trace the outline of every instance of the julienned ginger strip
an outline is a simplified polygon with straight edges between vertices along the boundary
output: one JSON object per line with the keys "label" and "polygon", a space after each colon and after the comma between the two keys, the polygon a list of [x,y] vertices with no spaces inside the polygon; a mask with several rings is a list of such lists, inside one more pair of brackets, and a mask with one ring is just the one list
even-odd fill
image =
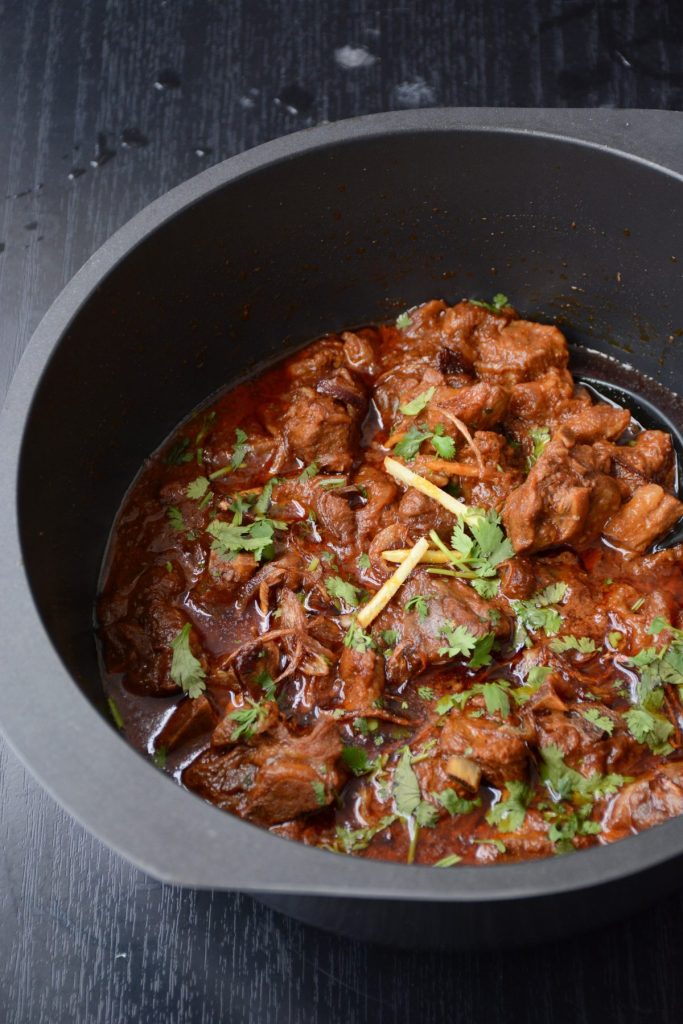
{"label": "julienned ginger strip", "polygon": [[421,560],[427,551],[429,546],[428,542],[425,538],[421,538],[408,553],[405,559],[384,583],[368,603],[362,607],[357,616],[357,624],[364,629],[377,617],[395,595],[415,567]]}

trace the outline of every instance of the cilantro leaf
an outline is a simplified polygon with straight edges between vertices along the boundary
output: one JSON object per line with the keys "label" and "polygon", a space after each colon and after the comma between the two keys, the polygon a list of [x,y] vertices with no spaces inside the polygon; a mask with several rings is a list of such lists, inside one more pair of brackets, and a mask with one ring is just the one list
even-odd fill
{"label": "cilantro leaf", "polygon": [[531,795],[531,788],[523,781],[512,780],[504,782],[508,795],[486,813],[486,821],[492,825],[497,825],[501,832],[517,831],[523,825],[526,815],[526,811]]}
{"label": "cilantro leaf", "polygon": [[374,826],[368,826],[357,829],[350,829],[339,825],[336,830],[337,843],[343,852],[349,854],[365,850],[376,835],[392,825],[397,819],[397,815],[389,815],[384,817]]}
{"label": "cilantro leaf", "polygon": [[124,727],[124,719],[113,697],[109,696],[107,699],[107,705],[113,721],[117,728],[121,731]]}
{"label": "cilantro leaf", "polygon": [[370,558],[368,554],[363,551],[358,557],[357,561],[359,568],[363,569],[367,569],[371,568],[371,562]]}
{"label": "cilantro leaf", "polygon": [[405,415],[410,416],[415,416],[422,412],[432,399],[436,389],[433,385],[418,395],[412,401],[403,404],[399,406],[400,411]]}
{"label": "cilantro leaf", "polygon": [[522,643],[528,647],[532,645],[528,632],[542,630],[549,636],[556,634],[561,627],[562,617],[558,611],[547,606],[561,601],[567,591],[567,585],[563,583],[556,583],[548,586],[528,600],[512,600],[510,604],[517,618],[517,624],[515,634],[515,643]]}
{"label": "cilantro leaf", "polygon": [[433,867],[444,868],[454,866],[462,861],[462,857],[456,854],[451,854],[445,856],[433,864]]}
{"label": "cilantro leaf", "polygon": [[349,608],[356,608],[360,603],[361,597],[361,593],[359,589],[338,576],[331,576],[325,578],[325,587],[332,598]]}
{"label": "cilantro leaf", "polygon": [[236,727],[232,732],[230,738],[235,743],[241,739],[249,739],[254,735],[257,729],[268,713],[268,709],[262,701],[256,702],[246,695],[244,705],[230,713],[228,717],[236,723]]}
{"label": "cilantro leaf", "polygon": [[450,620],[443,623],[440,630],[440,634],[446,639],[446,646],[439,648],[438,653],[447,657],[452,658],[462,655],[469,656],[474,650],[477,644],[478,637],[469,631],[466,626],[460,625],[456,627],[454,623]]}
{"label": "cilantro leaf", "polygon": [[593,639],[585,637],[578,637],[568,634],[551,641],[550,648],[556,653],[563,653],[570,650],[575,650],[582,654],[587,654],[596,653],[599,649],[596,645]]}
{"label": "cilantro leaf", "polygon": [[265,514],[270,506],[272,495],[273,488],[281,481],[276,477],[272,477],[265,484],[257,500],[254,505],[254,514],[261,516]]}
{"label": "cilantro leaf", "polygon": [[597,773],[587,778],[565,764],[562,751],[553,744],[540,749],[541,758],[540,775],[555,800],[566,800],[571,798],[588,801],[616,792],[629,779],[616,773],[601,776]]}
{"label": "cilantro leaf", "polygon": [[475,646],[473,654],[468,663],[469,667],[475,669],[489,665],[492,659],[490,654],[495,638],[494,632],[489,632],[477,640]]}
{"label": "cilantro leaf", "polygon": [[432,437],[431,431],[422,431],[417,427],[413,425],[405,435],[394,447],[394,454],[408,461],[414,460],[423,442]]}
{"label": "cilantro leaf", "polygon": [[625,712],[624,716],[630,733],[638,742],[645,744],[656,754],[667,754],[673,749],[667,741],[674,731],[674,726],[665,716],[649,711],[643,707],[637,707]]}
{"label": "cilantro leaf", "polygon": [[475,564],[484,565],[494,568],[503,561],[514,556],[514,550],[511,543],[502,530],[499,518],[495,510],[489,510],[485,513],[468,519],[468,526],[478,546],[478,551],[475,558]]}
{"label": "cilantro leaf", "polygon": [[312,462],[302,470],[298,480],[302,483],[316,476],[319,471],[319,466],[317,462]]}
{"label": "cilantro leaf", "polygon": [[399,814],[408,818],[414,814],[421,800],[418,780],[412,767],[410,749],[406,746],[403,751],[394,773],[393,788],[393,795],[396,808]]}
{"label": "cilantro leaf", "polygon": [[204,476],[199,476],[189,484],[186,490],[186,494],[188,498],[197,500],[202,498],[206,493],[209,487],[209,480]]}
{"label": "cilantro leaf", "polygon": [[472,689],[481,693],[484,698],[485,703],[488,714],[492,716],[497,712],[501,713],[501,718],[506,719],[510,713],[510,702],[508,693],[509,683],[504,680],[476,684]]}
{"label": "cilantro leaf", "polygon": [[327,798],[324,783],[319,780],[313,780],[311,784],[318,806],[322,807],[327,804]]}
{"label": "cilantro leaf", "polygon": [[498,313],[508,305],[508,298],[501,293],[497,293],[490,303],[481,300],[469,299],[467,301],[474,305],[484,308],[494,313]]}
{"label": "cilantro leaf", "polygon": [[172,641],[171,646],[173,651],[170,672],[171,679],[185,691],[191,699],[197,698],[206,688],[205,678],[206,674],[200,662],[193,654],[190,646],[189,637],[191,629],[191,623],[186,623]]}
{"label": "cilantro leaf", "polygon": [[438,809],[428,802],[423,800],[418,805],[415,811],[415,820],[418,826],[423,827],[433,827],[437,824],[439,817]]}
{"label": "cilantro leaf", "polygon": [[185,527],[185,522],[182,513],[178,507],[174,506],[170,506],[167,508],[166,515],[168,520],[173,529],[177,532],[182,531]]}
{"label": "cilantro leaf", "polygon": [[250,524],[241,526],[226,523],[218,519],[214,519],[207,525],[206,530],[214,539],[212,549],[217,551],[222,557],[241,551],[252,552],[256,560],[274,557],[273,542],[275,529],[283,529],[285,525],[274,520],[262,519]]}
{"label": "cilantro leaf", "polygon": [[371,635],[365,632],[355,621],[351,623],[343,641],[345,646],[360,651],[367,651],[375,648],[375,643]]}
{"label": "cilantro leaf", "polygon": [[486,600],[490,600],[498,594],[500,587],[500,579],[475,579],[470,580],[472,587],[477,593],[481,597]]}
{"label": "cilantro leaf", "polygon": [[468,800],[459,796],[455,790],[451,789],[446,789],[431,795],[435,796],[451,816],[470,813],[476,807],[481,806],[481,798],[478,797],[472,800]]}
{"label": "cilantro leaf", "polygon": [[381,636],[384,643],[388,648],[393,648],[396,644],[398,637],[398,635],[396,631],[392,629],[387,629],[382,631]]}
{"label": "cilantro leaf", "polygon": [[416,611],[420,619],[424,621],[428,616],[428,602],[430,599],[430,595],[420,595],[418,594],[411,598],[405,603],[404,608],[406,612]]}
{"label": "cilantro leaf", "polygon": [[532,441],[533,447],[531,455],[527,458],[527,468],[531,469],[545,449],[551,438],[550,431],[547,427],[540,427],[529,429],[529,437]]}
{"label": "cilantro leaf", "polygon": [[410,316],[406,312],[402,312],[397,318],[395,322],[396,327],[400,329],[400,330],[404,330],[411,326],[412,321]]}
{"label": "cilantro leaf", "polygon": [[159,746],[154,752],[152,756],[152,760],[156,767],[162,769],[166,767],[168,751],[165,746]]}
{"label": "cilantro leaf", "polygon": [[419,697],[424,700],[433,700],[434,696],[434,692],[432,688],[428,686],[423,685],[418,687],[417,692]]}
{"label": "cilantro leaf", "polygon": [[349,745],[342,748],[342,758],[349,769],[357,776],[361,776],[367,774],[372,771],[377,767],[378,762],[369,759],[366,751],[363,747]]}
{"label": "cilantro leaf", "polygon": [[590,708],[581,712],[583,718],[590,722],[611,737],[614,729],[614,723],[608,716],[601,714],[597,708]]}
{"label": "cilantro leaf", "polygon": [[671,625],[668,620],[661,616],[656,616],[652,621],[646,631],[649,635],[657,635],[665,630],[671,629]]}
{"label": "cilantro leaf", "polygon": [[456,448],[454,439],[445,433],[441,434],[435,431],[431,438],[431,442],[439,458],[443,459],[447,461],[452,461],[455,457]]}
{"label": "cilantro leaf", "polygon": [[166,456],[164,461],[168,464],[173,465],[178,465],[192,461],[193,456],[191,451],[189,451],[190,443],[190,438],[185,436],[181,438],[173,444]]}

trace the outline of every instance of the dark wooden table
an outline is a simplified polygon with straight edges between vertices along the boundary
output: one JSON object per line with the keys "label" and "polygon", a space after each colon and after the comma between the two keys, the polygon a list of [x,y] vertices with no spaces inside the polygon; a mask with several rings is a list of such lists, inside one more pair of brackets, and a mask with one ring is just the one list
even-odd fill
{"label": "dark wooden table", "polygon": [[[417,105],[683,107],[683,5],[675,2],[582,2],[578,0],[430,0],[404,3],[305,0],[0,0],[0,396],[5,390],[33,327],[67,279],[110,233],[152,199],[202,168],[272,137],[329,119]],[[330,1022],[549,1022],[671,1022],[683,1020],[683,893],[619,926],[554,946],[495,955],[403,953],[339,940],[272,913],[244,895],[179,890],[146,877],[94,840],[43,793],[6,747],[0,743],[0,1022],[67,1022]],[[2,678],[2,701],[12,700],[12,679]],[[59,510],[45,509],[54,528],[59,528]]]}

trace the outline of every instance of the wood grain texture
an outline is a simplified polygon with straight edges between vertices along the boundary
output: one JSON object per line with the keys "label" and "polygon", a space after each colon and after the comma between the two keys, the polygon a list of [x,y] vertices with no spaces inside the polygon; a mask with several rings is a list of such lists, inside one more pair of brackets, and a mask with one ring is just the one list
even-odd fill
{"label": "wood grain texture", "polygon": [[[110,233],[157,195],[210,164],[275,136],[326,120],[416,104],[683,107],[683,7],[680,3],[561,0],[383,2],[303,0],[0,0],[0,390],[2,394],[37,321],[67,279]],[[501,955],[400,953],[329,937],[269,911],[246,896],[179,890],[149,879],[93,839],[42,792],[3,744],[0,748],[0,1020],[3,1024],[145,1022],[378,1022],[591,1022],[668,1024],[682,1018],[683,899],[680,895],[623,925],[562,944]],[[11,699],[11,680],[2,679],[3,699]]]}

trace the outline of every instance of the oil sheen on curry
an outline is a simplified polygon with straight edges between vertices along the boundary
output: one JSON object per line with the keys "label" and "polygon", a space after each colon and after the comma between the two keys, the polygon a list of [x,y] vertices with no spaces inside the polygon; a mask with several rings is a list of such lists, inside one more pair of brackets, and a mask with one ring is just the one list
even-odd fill
{"label": "oil sheen on curry", "polygon": [[569,374],[566,339],[556,326],[522,320],[501,294],[490,303],[429,301],[385,325],[325,336],[258,378],[227,392],[183,424],[143,468],[117,516],[97,612],[110,709],[128,739],[187,789],[222,809],[293,840],[354,856],[438,866],[501,863],[550,856],[618,840],[683,813],[683,547],[651,552],[683,512],[675,493],[675,456],[671,435],[635,424],[628,410],[597,400]]}

